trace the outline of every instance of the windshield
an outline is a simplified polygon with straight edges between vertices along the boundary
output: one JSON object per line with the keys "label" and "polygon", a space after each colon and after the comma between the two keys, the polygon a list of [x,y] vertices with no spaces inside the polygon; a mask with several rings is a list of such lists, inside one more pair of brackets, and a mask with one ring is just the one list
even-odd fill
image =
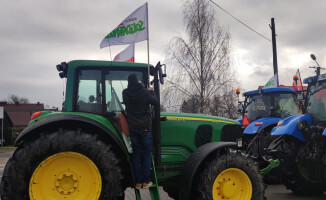
{"label": "windshield", "polygon": [[247,99],[248,105],[246,111],[248,117],[250,121],[251,122],[261,118],[270,117],[276,117],[283,118],[299,114],[300,112],[297,103],[295,95],[291,93],[265,93],[267,94],[256,95],[248,97],[248,101]]}
{"label": "windshield", "polygon": [[129,71],[107,70],[103,70],[99,69],[95,70],[88,69],[84,69],[79,71],[78,79],[78,83],[76,105],[76,111],[93,113],[98,114],[102,114],[105,112],[113,112],[118,113],[122,111],[125,107],[122,101],[122,92],[128,85],[128,76],[131,74],[136,74],[140,82],[147,83],[146,79],[147,75],[147,71]]}
{"label": "windshield", "polygon": [[309,90],[309,96],[307,108],[307,112],[312,116],[314,120],[321,121],[326,121],[325,104],[326,106],[326,81],[322,81],[324,82],[317,82],[317,85],[312,85]]}

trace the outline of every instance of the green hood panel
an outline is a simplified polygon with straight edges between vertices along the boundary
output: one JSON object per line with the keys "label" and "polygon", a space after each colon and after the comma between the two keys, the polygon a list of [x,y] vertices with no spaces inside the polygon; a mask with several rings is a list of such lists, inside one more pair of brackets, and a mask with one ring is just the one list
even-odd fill
{"label": "green hood panel", "polygon": [[214,116],[208,115],[199,114],[183,113],[166,113],[165,112],[161,113],[161,116],[166,117],[167,117],[167,120],[178,121],[202,121],[219,123],[234,124],[236,124],[240,125],[240,123],[236,121],[229,119],[221,117]]}

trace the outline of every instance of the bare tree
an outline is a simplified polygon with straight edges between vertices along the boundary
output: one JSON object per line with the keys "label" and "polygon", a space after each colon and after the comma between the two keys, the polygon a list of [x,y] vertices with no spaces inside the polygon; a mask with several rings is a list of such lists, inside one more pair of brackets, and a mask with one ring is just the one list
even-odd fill
{"label": "bare tree", "polygon": [[232,87],[226,87],[227,91],[222,96],[218,95],[218,94],[213,97],[210,106],[210,114],[214,115],[228,118],[232,119],[236,119],[240,117],[241,117],[241,115],[238,111],[236,103],[237,101],[237,97],[235,93],[235,90],[232,89]]}
{"label": "bare tree", "polygon": [[194,95],[189,98],[183,101],[183,102],[180,109],[181,112],[190,113],[200,113],[199,107],[198,106],[200,102],[200,97],[198,95]]}
{"label": "bare tree", "polygon": [[19,97],[18,95],[14,94],[9,94],[7,99],[6,100],[9,104],[13,104],[17,103],[22,104],[28,104],[30,103],[29,99],[28,99],[25,97]]}
{"label": "bare tree", "polygon": [[[184,5],[183,15],[186,29],[187,37],[174,37],[171,42],[167,52],[167,60],[173,71],[169,73],[168,83],[166,87],[169,91],[175,104],[182,104],[181,111],[186,112],[194,110],[189,104],[197,107],[199,113],[211,113],[210,105],[212,101],[221,102],[216,100],[226,95],[224,88],[229,86],[228,82],[232,81],[230,64],[229,60],[230,42],[230,36],[227,30],[219,26],[218,22],[215,16],[215,12],[207,0],[188,0]],[[188,111],[186,108],[192,108]]]}

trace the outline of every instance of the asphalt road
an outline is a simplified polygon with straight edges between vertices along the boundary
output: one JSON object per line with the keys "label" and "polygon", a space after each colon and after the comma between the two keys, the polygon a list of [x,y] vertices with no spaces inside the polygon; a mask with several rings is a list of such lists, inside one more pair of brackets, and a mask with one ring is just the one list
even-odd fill
{"label": "asphalt road", "polygon": [[[267,200],[326,200],[326,193],[323,194],[325,195],[313,196],[298,196],[287,190],[285,188],[283,185],[268,185],[266,191],[265,195],[266,193]],[[0,148],[0,179],[1,179],[3,171],[4,168],[7,161],[15,149],[13,148]],[[134,200],[135,198],[134,190],[130,188],[128,188],[125,192],[125,200]],[[141,192],[142,200],[151,200],[149,194],[148,190],[141,190]],[[160,188],[161,199],[164,200],[172,200],[172,199],[168,197],[166,193]]]}

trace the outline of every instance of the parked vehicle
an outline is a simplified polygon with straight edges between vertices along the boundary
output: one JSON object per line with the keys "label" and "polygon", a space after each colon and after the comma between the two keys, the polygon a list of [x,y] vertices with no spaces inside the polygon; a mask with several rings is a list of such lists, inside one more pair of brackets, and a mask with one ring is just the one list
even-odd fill
{"label": "parked vehicle", "polygon": [[243,95],[245,98],[244,102],[239,106],[243,115],[242,124],[244,128],[243,135],[243,144],[247,149],[248,153],[251,153],[256,156],[260,156],[264,155],[264,150],[270,143],[273,140],[270,134],[272,128],[276,126],[278,122],[282,119],[290,116],[297,115],[300,113],[296,96],[296,91],[291,88],[285,88],[280,87],[276,88],[271,88],[255,90],[243,93]]}
{"label": "parked vehicle", "polygon": [[[108,199],[124,199],[124,190],[128,187],[134,187],[134,178],[131,157],[132,150],[127,134],[127,126],[122,99],[122,90],[127,87],[127,79],[130,74],[136,74],[145,86],[149,86],[147,64],[101,61],[76,60],[68,63],[64,62],[57,66],[61,78],[67,78],[66,94],[63,112],[53,112],[49,111],[34,113],[28,127],[16,139],[17,148],[13,155],[6,164],[1,182],[1,199],[5,200],[48,199],[83,199],[87,200]],[[152,163],[151,179],[154,183],[149,189],[152,200],[160,199],[158,185],[162,186],[172,198],[185,200],[194,199],[226,199],[259,200],[264,199],[264,187],[259,169],[249,157],[236,150],[237,145],[234,141],[242,135],[241,126],[238,122],[228,119],[214,116],[178,113],[161,113],[159,105],[153,108],[153,123],[154,149]],[[150,73],[153,77],[154,90],[159,98],[160,84],[163,84],[165,75],[162,71],[162,66],[159,62],[155,67],[150,66]],[[135,189],[136,199],[141,200],[139,190]]]}
{"label": "parked vehicle", "polygon": [[[318,194],[324,192],[326,189],[326,111],[326,74],[319,75],[321,67],[318,64],[317,71],[317,75],[315,76],[304,79],[304,83],[308,84],[304,110],[306,114],[293,116],[286,118],[279,122],[277,127],[272,130],[272,135],[278,137],[271,145],[269,149],[270,154],[275,158],[280,159],[281,163],[281,168],[283,173],[284,183],[287,189],[299,194]],[[313,59],[316,60],[315,56],[311,55]]]}

